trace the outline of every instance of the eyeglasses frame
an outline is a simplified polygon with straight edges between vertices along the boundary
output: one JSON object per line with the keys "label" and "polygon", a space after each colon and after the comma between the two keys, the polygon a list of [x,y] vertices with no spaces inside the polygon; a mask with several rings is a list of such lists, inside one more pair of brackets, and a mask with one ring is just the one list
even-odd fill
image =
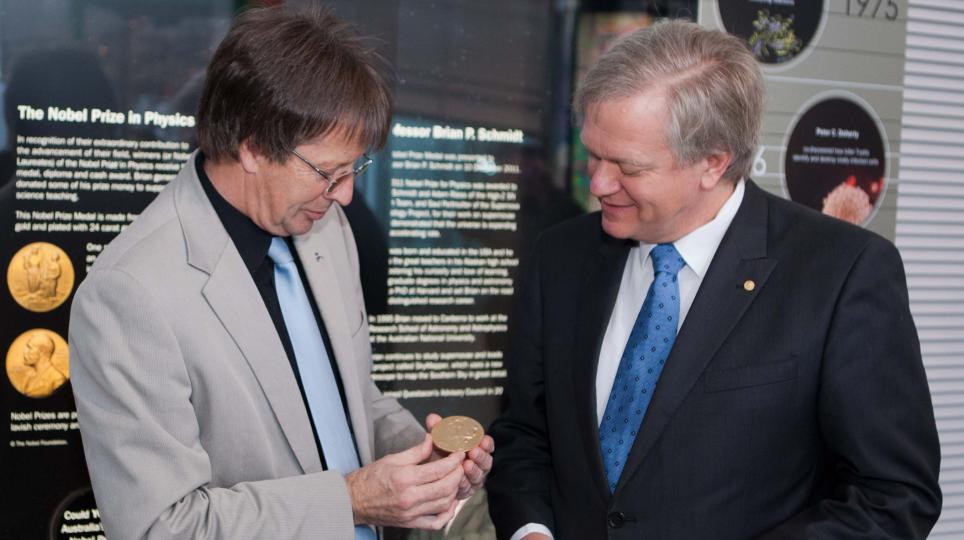
{"label": "eyeglasses frame", "polygon": [[342,175],[337,178],[332,178],[330,174],[322,170],[307,159],[298,152],[292,148],[288,148],[288,151],[294,155],[310,167],[324,180],[328,183],[325,193],[328,194],[332,193],[337,187],[348,179],[353,178],[365,171],[373,162],[372,158],[367,155],[367,153],[362,154],[361,159],[363,160],[361,164],[356,166],[349,172]]}

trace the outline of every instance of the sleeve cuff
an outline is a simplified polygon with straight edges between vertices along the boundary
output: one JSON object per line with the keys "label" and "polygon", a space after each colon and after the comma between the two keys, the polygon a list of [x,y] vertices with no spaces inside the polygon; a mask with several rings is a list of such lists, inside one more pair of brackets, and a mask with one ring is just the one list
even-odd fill
{"label": "sleeve cuff", "polygon": [[550,538],[554,538],[550,530],[545,525],[533,523],[528,523],[520,528],[511,536],[510,540],[521,540],[526,535],[532,533],[541,533],[546,535]]}

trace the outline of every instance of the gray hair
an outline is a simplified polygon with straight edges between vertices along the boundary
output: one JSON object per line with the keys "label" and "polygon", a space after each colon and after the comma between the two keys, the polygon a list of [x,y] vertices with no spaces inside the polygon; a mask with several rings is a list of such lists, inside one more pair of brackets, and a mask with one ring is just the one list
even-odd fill
{"label": "gray hair", "polygon": [[735,180],[748,175],[759,140],[765,93],[762,77],[756,61],[745,43],[738,38],[720,31],[705,29],[694,23],[682,21],[665,21],[648,28],[637,30],[621,39],[590,68],[574,96],[574,109],[580,122],[591,106],[609,100],[627,98],[651,90],[664,90],[670,113],[670,119],[666,134],[666,141],[679,166],[688,166],[714,153],[729,152],[734,158],[723,177]]}

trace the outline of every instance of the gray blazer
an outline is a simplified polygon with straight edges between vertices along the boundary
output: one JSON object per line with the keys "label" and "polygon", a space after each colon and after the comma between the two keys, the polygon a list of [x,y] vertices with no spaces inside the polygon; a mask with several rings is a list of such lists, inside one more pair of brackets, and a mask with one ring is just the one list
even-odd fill
{"label": "gray blazer", "polygon": [[[73,299],[69,331],[71,376],[91,483],[110,539],[143,538],[353,538],[352,509],[342,474],[323,471],[302,397],[279,338],[253,280],[199,183],[192,157],[171,184],[101,254]],[[295,245],[329,333],[363,464],[421,441],[424,433],[418,422],[393,399],[382,396],[370,378],[371,352],[354,239],[342,209],[335,204],[308,234],[295,238]]]}

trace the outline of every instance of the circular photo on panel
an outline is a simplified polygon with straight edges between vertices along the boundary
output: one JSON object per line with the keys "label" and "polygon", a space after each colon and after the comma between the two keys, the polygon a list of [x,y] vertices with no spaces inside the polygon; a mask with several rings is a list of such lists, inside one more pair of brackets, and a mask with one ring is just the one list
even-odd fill
{"label": "circular photo on panel", "polygon": [[792,200],[853,224],[864,225],[869,222],[880,205],[886,189],[886,143],[878,116],[863,102],[853,95],[834,95],[817,99],[804,106],[789,134],[784,156],[784,179],[786,191]]}
{"label": "circular photo on panel", "polygon": [[716,4],[720,21],[726,31],[746,40],[757,60],[766,65],[774,65],[786,63],[806,51],[814,40],[823,21],[825,0],[718,0]]}
{"label": "circular photo on panel", "polygon": [[74,540],[79,539],[104,540],[105,536],[91,488],[83,488],[68,495],[58,506],[51,520],[49,536],[50,540]]}

